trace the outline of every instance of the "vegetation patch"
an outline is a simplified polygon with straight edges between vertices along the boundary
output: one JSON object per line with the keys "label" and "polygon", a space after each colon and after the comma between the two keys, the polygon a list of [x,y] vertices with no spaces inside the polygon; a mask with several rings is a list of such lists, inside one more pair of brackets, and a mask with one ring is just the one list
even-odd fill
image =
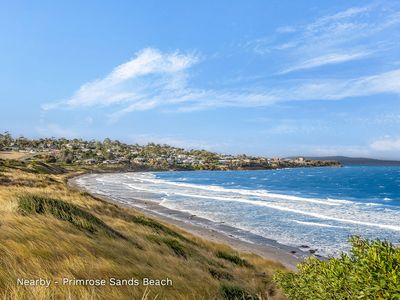
{"label": "vegetation patch", "polygon": [[40,161],[33,161],[29,164],[28,168],[37,173],[44,174],[62,174],[66,173],[66,170],[63,168],[59,166],[53,164],[53,165],[48,164]]}
{"label": "vegetation patch", "polygon": [[224,251],[218,251],[216,254],[217,257],[228,261],[239,266],[250,267],[252,267],[252,265],[245,260],[236,255],[234,255]]}
{"label": "vegetation patch", "polygon": [[166,226],[150,218],[143,216],[138,215],[134,216],[130,215],[129,216],[128,220],[134,223],[142,225],[151,228],[158,233],[162,232],[185,241],[193,243],[193,242],[186,238],[182,235],[172,230]]}
{"label": "vegetation patch", "polygon": [[25,215],[34,214],[48,214],[53,216],[60,220],[66,221],[72,224],[79,229],[91,233],[95,233],[100,230],[111,236],[126,239],[122,234],[116,231],[107,225],[102,221],[93,215],[71,204],[60,200],[54,199],[32,194],[25,194],[18,197],[18,208],[19,212]]}
{"label": "vegetation patch", "polygon": [[352,245],[352,249],[350,254],[344,254],[339,258],[332,258],[328,261],[320,261],[314,257],[310,257],[302,263],[298,265],[299,273],[294,273],[278,272],[273,278],[284,291],[289,299],[359,299],[399,299],[400,295],[400,248],[394,246],[390,243],[378,240],[372,241],[362,239],[359,237],[352,237],[350,241]]}
{"label": "vegetation patch", "polygon": [[218,280],[233,280],[234,276],[229,273],[221,270],[218,270],[213,268],[209,268],[209,272],[211,275],[213,277]]}
{"label": "vegetation patch", "polygon": [[0,173],[0,185],[11,185],[12,183],[11,179],[10,179],[6,176]]}
{"label": "vegetation patch", "polygon": [[185,258],[187,258],[187,255],[185,251],[184,246],[178,241],[179,240],[166,238],[167,239],[163,239],[164,244],[166,245],[171,249],[172,249],[174,253],[178,256]]}
{"label": "vegetation patch", "polygon": [[234,285],[230,285],[223,284],[220,288],[220,292],[224,299],[231,300],[255,300],[260,298],[255,295],[251,294],[241,287]]}

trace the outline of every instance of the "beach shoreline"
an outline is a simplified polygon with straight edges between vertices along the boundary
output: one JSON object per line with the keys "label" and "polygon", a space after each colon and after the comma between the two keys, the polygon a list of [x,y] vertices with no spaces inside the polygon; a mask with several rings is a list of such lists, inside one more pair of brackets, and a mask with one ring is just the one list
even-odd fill
{"label": "beach shoreline", "polygon": [[185,231],[205,240],[228,245],[240,252],[247,252],[259,255],[269,260],[277,262],[293,272],[297,270],[296,265],[312,254],[307,251],[306,252],[299,248],[281,244],[274,240],[265,238],[227,225],[221,222],[216,222],[193,215],[187,212],[170,209],[148,199],[133,198],[129,203],[120,201],[114,198],[110,195],[97,194],[90,191],[76,182],[79,178],[88,174],[82,174],[68,179],[68,186],[88,193],[95,197],[103,200],[123,207],[136,209],[148,216],[176,226]]}

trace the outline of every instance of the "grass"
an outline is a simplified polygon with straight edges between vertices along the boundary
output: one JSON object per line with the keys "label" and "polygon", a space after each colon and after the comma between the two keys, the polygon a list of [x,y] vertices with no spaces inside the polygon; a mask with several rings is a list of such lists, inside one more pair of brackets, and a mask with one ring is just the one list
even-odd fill
{"label": "grass", "polygon": [[175,239],[173,239],[167,238],[163,240],[166,245],[171,249],[172,249],[174,253],[178,256],[185,258],[187,257],[184,247],[180,242]]}
{"label": "grass", "polygon": [[220,291],[224,299],[231,300],[255,300],[260,298],[256,295],[250,293],[241,287],[239,286],[231,285],[227,285],[225,284],[221,286]]}
{"label": "grass", "polygon": [[228,261],[236,265],[240,266],[249,267],[254,267],[244,259],[240,258],[238,255],[227,253],[229,252],[222,251],[218,251],[216,254],[217,257]]}
{"label": "grass", "polygon": [[234,279],[233,275],[230,274],[230,273],[220,270],[212,268],[210,268],[209,271],[212,276],[213,277],[218,280],[226,280],[230,281]]}
{"label": "grass", "polygon": [[155,232],[160,233],[164,233],[171,236],[176,237],[182,240],[190,242],[190,240],[186,238],[182,235],[157,221],[153,219],[146,217],[142,215],[135,215],[133,216],[129,216],[128,220],[134,223],[142,225],[150,228],[154,230]]}
{"label": "grass", "polygon": [[[249,253],[237,253],[228,246],[207,241],[191,235],[176,227],[145,216],[133,209],[123,208],[94,197],[86,193],[69,188],[66,184],[68,177],[86,170],[82,168],[77,169],[65,168],[65,173],[41,172],[32,171],[28,163],[0,160],[0,299],[156,299],[230,299],[236,299],[228,297],[257,296],[253,299],[285,299],[270,278],[278,270],[282,270],[282,266]],[[120,278],[146,278],[162,279],[167,277],[173,280],[173,286],[101,287],[79,286],[58,286],[52,285],[48,288],[40,287],[33,288],[16,285],[16,278],[40,278],[56,279],[66,278],[78,278],[83,279],[111,277]],[[264,278],[257,275],[264,272],[269,275]]]}
{"label": "grass", "polygon": [[5,159],[12,160],[10,159],[16,160],[23,159],[23,158],[28,156],[27,153],[23,153],[14,151],[0,151],[0,159]]}
{"label": "grass", "polygon": [[18,197],[18,211],[24,215],[33,214],[49,214],[60,220],[66,221],[72,224],[76,227],[82,230],[93,234],[101,230],[113,237],[125,238],[122,234],[106,225],[103,221],[93,215],[74,205],[63,201],[37,195],[33,194],[24,194],[19,196]]}

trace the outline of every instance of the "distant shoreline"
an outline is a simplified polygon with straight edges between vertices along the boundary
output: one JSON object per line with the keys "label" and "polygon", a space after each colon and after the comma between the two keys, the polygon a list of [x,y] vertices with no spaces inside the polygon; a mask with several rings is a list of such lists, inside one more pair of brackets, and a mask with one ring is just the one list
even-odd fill
{"label": "distant shoreline", "polygon": [[[68,180],[68,186],[83,191],[87,192],[93,196],[120,206],[137,209],[143,213],[178,227],[201,238],[214,242],[226,244],[241,252],[249,252],[257,254],[269,260],[276,261],[280,263],[290,270],[297,270],[296,265],[312,254],[298,248],[278,243],[277,241],[258,236],[249,232],[242,231],[236,228],[220,223],[219,223],[184,212],[167,208],[156,203],[148,199],[133,199],[132,204],[127,204],[112,198],[112,195],[102,195],[90,192],[84,187],[77,184],[76,180],[80,177],[88,175],[88,173],[73,177]],[[240,237],[237,236],[241,233]]]}

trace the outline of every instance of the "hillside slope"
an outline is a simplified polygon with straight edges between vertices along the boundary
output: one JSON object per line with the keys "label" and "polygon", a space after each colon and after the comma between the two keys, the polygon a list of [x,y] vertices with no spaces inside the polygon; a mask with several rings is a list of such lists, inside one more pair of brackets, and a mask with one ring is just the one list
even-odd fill
{"label": "hillside slope", "polygon": [[[122,208],[95,198],[85,193],[69,189],[66,184],[67,178],[78,173],[77,170],[64,170],[59,167],[40,165],[29,165],[23,162],[0,160],[0,299],[47,299],[51,298],[90,299],[162,299],[236,299],[285,299],[272,281],[272,274],[283,267],[252,254],[237,253],[227,246],[213,243],[199,239],[176,228],[147,217],[132,209]],[[172,280],[172,285],[164,286],[110,286],[109,277],[120,279],[134,278],[140,281],[144,278]],[[62,284],[64,277],[70,280],[79,279],[105,279],[108,283],[104,286],[89,286]],[[53,280],[48,288],[17,285],[17,279],[48,279]]]}

